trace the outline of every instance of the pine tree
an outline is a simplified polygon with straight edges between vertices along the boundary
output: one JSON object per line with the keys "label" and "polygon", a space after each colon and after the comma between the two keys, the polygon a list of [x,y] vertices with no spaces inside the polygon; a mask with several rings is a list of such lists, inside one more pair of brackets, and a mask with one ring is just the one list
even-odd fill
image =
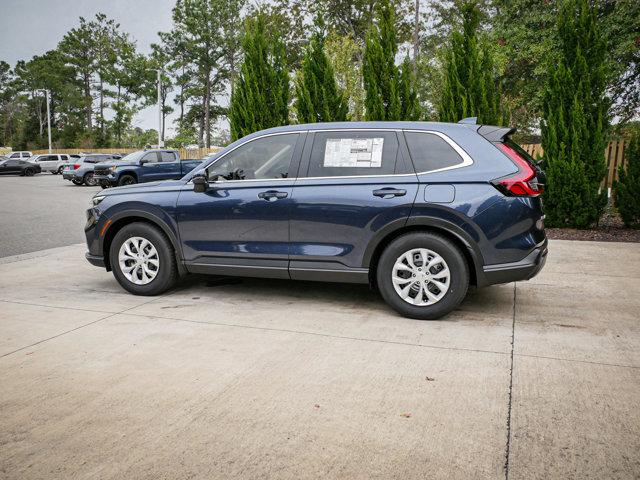
{"label": "pine tree", "polygon": [[640,228],[640,195],[637,194],[640,190],[640,130],[636,130],[625,150],[626,168],[622,164],[619,168],[618,173],[619,180],[614,183],[614,192],[617,208],[626,226],[633,228]]}
{"label": "pine tree", "polygon": [[240,74],[234,86],[229,112],[232,141],[251,133],[267,128],[288,124],[289,79],[284,46],[280,38],[275,35],[268,35],[265,29],[264,15],[260,12],[256,17],[247,19],[245,26],[245,32],[242,42],[244,61],[240,69]]}
{"label": "pine tree", "polygon": [[439,120],[446,122],[456,122],[466,117],[478,117],[478,123],[499,125],[503,123],[503,117],[500,107],[500,95],[495,83],[493,61],[490,50],[478,40],[478,33],[480,22],[480,11],[476,1],[464,1],[460,9],[460,13],[462,17],[462,31],[452,31],[450,46],[445,58],[444,73],[444,82],[439,109]]}
{"label": "pine tree", "polygon": [[366,35],[363,63],[363,78],[365,90],[365,120],[413,120],[419,118],[420,112],[415,83],[415,76],[410,71],[411,67],[399,69],[395,64],[395,59],[398,49],[394,6],[387,0],[382,0],[376,4],[376,23],[371,25]]}
{"label": "pine tree", "polygon": [[295,88],[297,97],[295,105],[298,122],[303,123],[346,121],[348,111],[348,98],[338,89],[332,65],[324,50],[323,20],[319,16],[316,21],[317,29],[303,57],[301,69],[297,76]]}
{"label": "pine tree", "polygon": [[545,209],[549,226],[586,228],[597,222],[606,204],[606,190],[600,186],[607,171],[603,154],[607,144],[609,100],[605,97],[606,79],[606,46],[600,34],[596,8],[591,8],[587,0],[565,0],[558,14],[557,27],[561,50],[560,58],[549,65],[548,80],[543,99],[542,142],[547,180],[545,196]]}

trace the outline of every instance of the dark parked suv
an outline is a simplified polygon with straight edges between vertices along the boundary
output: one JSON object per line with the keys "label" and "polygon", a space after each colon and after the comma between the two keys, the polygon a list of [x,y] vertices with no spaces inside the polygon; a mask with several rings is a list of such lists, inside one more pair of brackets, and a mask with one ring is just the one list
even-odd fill
{"label": "dark parked suv", "polygon": [[389,305],[402,314],[414,318],[435,319],[453,310],[464,298],[469,284],[480,286],[529,279],[538,273],[546,261],[547,249],[541,198],[544,176],[528,155],[509,139],[512,129],[466,123],[375,122],[296,125],[256,132],[232,144],[181,179],[111,189],[94,196],[85,230],[89,249],[86,257],[92,264],[112,270],[119,283],[133,294],[154,295],[173,287],[179,275],[189,272],[318,281],[368,283],[377,288]]}

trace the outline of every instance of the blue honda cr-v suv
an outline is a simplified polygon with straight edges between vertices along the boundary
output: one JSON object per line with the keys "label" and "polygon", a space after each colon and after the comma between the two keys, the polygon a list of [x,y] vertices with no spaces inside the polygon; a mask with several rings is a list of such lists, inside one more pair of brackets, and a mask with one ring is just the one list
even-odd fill
{"label": "blue honda cr-v suv", "polygon": [[545,265],[547,248],[542,207],[543,174],[529,156],[508,138],[512,129],[477,125],[467,121],[459,124],[412,122],[337,123],[286,126],[257,132],[233,143],[180,180],[114,188],[95,195],[86,226],[89,263],[111,270],[123,288],[137,295],[156,295],[172,287],[180,275],[189,272],[334,282],[369,283],[377,288],[390,306],[402,314],[414,318],[435,319],[453,310],[464,298],[469,284],[480,286],[530,279]]}

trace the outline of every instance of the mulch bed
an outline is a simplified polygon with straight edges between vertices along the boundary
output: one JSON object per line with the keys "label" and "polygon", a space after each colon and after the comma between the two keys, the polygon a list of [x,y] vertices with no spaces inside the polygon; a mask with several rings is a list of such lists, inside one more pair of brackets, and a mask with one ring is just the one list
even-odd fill
{"label": "mulch bed", "polygon": [[625,228],[623,223],[619,216],[610,209],[603,216],[598,226],[594,228],[581,230],[570,228],[546,228],[547,238],[554,239],[614,242],[633,242],[640,243],[640,229]]}
{"label": "mulch bed", "polygon": [[547,237],[551,239],[575,240],[590,241],[619,242],[635,242],[640,243],[640,230],[625,228],[600,228],[582,230],[567,228],[546,228]]}

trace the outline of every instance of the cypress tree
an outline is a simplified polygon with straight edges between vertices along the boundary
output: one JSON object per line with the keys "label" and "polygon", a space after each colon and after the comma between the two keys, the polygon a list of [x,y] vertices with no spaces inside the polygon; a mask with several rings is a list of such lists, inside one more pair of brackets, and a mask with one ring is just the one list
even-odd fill
{"label": "cypress tree", "polygon": [[632,228],[640,228],[640,195],[637,193],[640,192],[640,130],[636,130],[625,150],[626,168],[623,165],[619,166],[618,175],[619,179],[614,183],[614,191],[617,207],[620,214],[625,225]]}
{"label": "cypress tree", "polygon": [[286,62],[285,49],[281,39],[273,34],[266,34],[264,14],[258,13],[257,17],[247,19],[245,23],[245,31],[242,41],[244,60],[240,70],[240,74],[234,86],[229,111],[229,116],[232,141],[259,130],[288,124],[289,78]]}
{"label": "cypress tree", "polygon": [[543,100],[542,142],[547,180],[547,186],[544,199],[548,226],[587,228],[598,221],[606,204],[606,191],[601,185],[606,173],[606,167],[603,154],[607,144],[609,100],[605,97],[606,79],[606,46],[600,34],[596,8],[591,8],[587,0],[565,0],[559,10],[557,22],[558,35],[560,42],[560,58],[549,65],[548,78]]}
{"label": "cypress tree", "polygon": [[500,94],[494,78],[494,65],[490,50],[478,40],[478,31],[480,23],[480,11],[476,1],[467,1],[462,4],[460,11],[462,18],[462,31],[452,31],[450,46],[445,56],[443,88],[439,108],[439,120],[446,122],[456,122],[466,117],[477,116],[479,123],[499,125],[504,122],[500,106]]}
{"label": "cypress tree", "polygon": [[376,23],[372,24],[366,34],[363,64],[363,79],[365,91],[365,120],[413,120],[419,118],[420,112],[414,75],[410,66],[399,69],[395,64],[395,59],[398,49],[394,6],[387,0],[381,0],[376,5]]}
{"label": "cypress tree", "polygon": [[301,69],[296,79],[295,89],[297,98],[295,104],[298,122],[305,123],[343,121],[347,120],[348,106],[348,100],[343,92],[339,91],[335,78],[333,67],[324,50],[323,21],[319,16],[316,22],[317,30],[305,52],[302,62]]}

